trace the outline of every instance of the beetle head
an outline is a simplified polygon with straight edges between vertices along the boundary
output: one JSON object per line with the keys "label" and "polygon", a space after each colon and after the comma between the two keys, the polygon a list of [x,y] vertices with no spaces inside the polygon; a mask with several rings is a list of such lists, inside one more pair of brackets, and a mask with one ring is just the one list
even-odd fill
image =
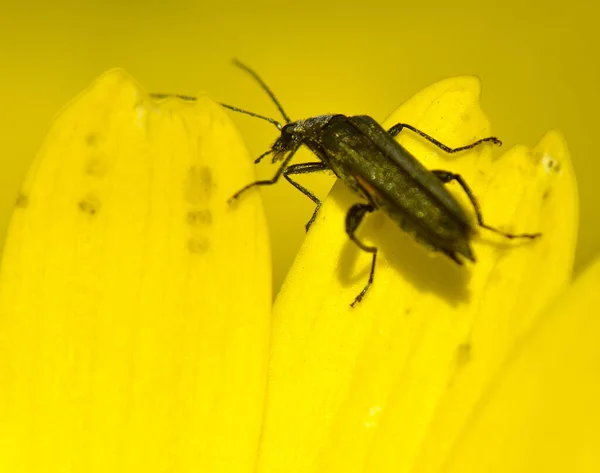
{"label": "beetle head", "polygon": [[272,162],[274,163],[282,160],[286,153],[298,147],[301,140],[298,132],[299,122],[293,122],[287,124],[282,127],[280,137],[275,142],[272,147]]}

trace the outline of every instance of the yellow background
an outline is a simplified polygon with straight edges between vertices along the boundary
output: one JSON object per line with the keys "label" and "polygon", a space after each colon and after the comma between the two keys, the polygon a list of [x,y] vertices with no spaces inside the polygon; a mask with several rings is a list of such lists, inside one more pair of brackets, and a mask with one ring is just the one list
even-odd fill
{"label": "yellow background", "polygon": [[[501,2],[419,1],[250,1],[143,2],[123,0],[99,2],[30,2],[21,6],[5,3],[0,14],[0,146],[0,238],[4,238],[8,217],[20,180],[41,143],[55,113],[102,72],[116,66],[124,68],[149,90],[193,94],[207,90],[215,99],[275,117],[276,111],[263,92],[241,71],[230,65],[230,58],[237,57],[254,67],[265,78],[294,119],[324,113],[369,114],[381,121],[412,93],[446,76],[475,73],[483,80],[483,105],[492,122],[493,131],[508,147],[518,143],[534,145],[546,129],[557,128],[566,135],[579,183],[581,207],[581,226],[576,263],[579,270],[600,248],[600,207],[598,143],[600,96],[598,7],[589,2],[505,0]],[[303,226],[313,210],[312,202],[285,183],[262,191],[267,206],[275,264],[274,285],[278,287],[303,237]],[[254,156],[264,152],[277,133],[270,124],[232,114]],[[323,197],[333,179],[307,176],[303,179]],[[268,176],[274,169],[265,161],[258,169],[258,176]],[[299,157],[311,159],[305,151]]]}

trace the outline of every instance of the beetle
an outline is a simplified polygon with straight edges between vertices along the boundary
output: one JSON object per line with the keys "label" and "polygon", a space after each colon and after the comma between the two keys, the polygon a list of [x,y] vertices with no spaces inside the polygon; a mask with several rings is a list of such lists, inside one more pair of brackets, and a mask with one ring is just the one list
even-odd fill
{"label": "beetle", "polygon": [[[351,190],[365,201],[351,206],[345,217],[345,230],[349,238],[362,250],[372,255],[371,267],[367,283],[350,305],[353,307],[362,300],[373,283],[378,249],[365,244],[357,238],[356,232],[366,215],[377,210],[384,212],[419,243],[430,250],[441,252],[459,265],[465,260],[476,261],[470,244],[476,229],[467,213],[444,185],[454,180],[462,187],[474,209],[478,226],[494,232],[510,239],[519,238],[536,239],[541,233],[507,233],[486,224],[476,197],[461,175],[445,170],[428,170],[416,158],[394,139],[402,130],[410,130],[444,151],[451,154],[471,149],[486,143],[502,145],[497,137],[487,137],[453,149],[408,123],[399,123],[386,130],[368,115],[348,116],[340,114],[328,114],[292,121],[272,91],[255,71],[235,59],[234,64],[252,76],[275,104],[284,119],[285,125],[274,119],[222,103],[225,108],[271,122],[281,133],[270,149],[255,159],[258,164],[265,156],[272,155],[272,162],[281,164],[271,179],[252,182],[235,193],[228,202],[234,201],[251,188],[275,184],[282,176],[317,205],[306,227],[307,232],[320,209],[321,202],[314,194],[294,180],[291,176],[330,170]],[[306,146],[318,157],[319,161],[289,165],[293,157],[302,144]]]}

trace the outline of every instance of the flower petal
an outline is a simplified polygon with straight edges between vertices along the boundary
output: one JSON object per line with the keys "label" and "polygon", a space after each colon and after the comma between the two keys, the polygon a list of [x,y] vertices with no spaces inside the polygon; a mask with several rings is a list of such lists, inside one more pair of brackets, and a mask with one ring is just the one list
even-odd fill
{"label": "flower petal", "polygon": [[[348,306],[366,282],[371,256],[359,251],[343,232],[346,210],[358,200],[339,181],[334,187],[289,274],[276,303],[268,401],[261,456],[261,471],[346,472],[410,471],[422,462],[424,472],[439,465],[493,371],[501,364],[507,351],[528,327],[544,305],[570,281],[577,221],[575,184],[566,149],[558,134],[551,134],[532,152],[520,146],[494,162],[488,144],[451,157],[408,131],[402,131],[400,141],[430,169],[447,169],[462,174],[480,201],[484,217],[489,224],[514,232],[544,232],[541,240],[507,242],[483,230],[473,244],[478,263],[460,267],[442,256],[434,257],[407,237],[384,215],[373,215],[359,232],[359,238],[380,248],[373,288],[354,310]],[[383,125],[386,129],[398,122],[410,123],[450,146],[464,145],[489,135],[489,125],[479,106],[479,81],[471,76],[444,80],[422,91],[397,110]],[[457,185],[448,186],[468,210],[472,208]]]}
{"label": "flower petal", "polygon": [[597,366],[600,359],[600,320],[597,309],[600,305],[600,259],[597,259],[577,280],[573,286],[553,304],[550,311],[513,353],[500,376],[493,383],[467,425],[443,471],[448,472],[515,472],[600,472],[600,405],[600,371]]}
{"label": "flower petal", "polygon": [[556,132],[549,132],[532,151],[520,145],[510,150],[492,164],[491,178],[486,189],[482,191],[484,210],[498,222],[511,222],[506,230],[515,231],[530,225],[542,232],[542,238],[533,245],[524,245],[513,247],[484,245],[476,247],[481,260],[493,262],[484,282],[474,301],[476,316],[470,328],[467,366],[459,366],[451,388],[446,390],[430,425],[427,438],[422,445],[416,472],[436,471],[476,402],[510,349],[544,312],[544,308],[569,285],[573,265],[577,232],[577,193],[569,156],[564,139]]}
{"label": "flower petal", "polygon": [[142,91],[124,72],[116,70],[108,72],[61,113],[29,173],[12,218],[0,275],[0,471],[146,472],[161,471],[252,471],[255,459],[264,395],[271,300],[270,260],[266,226],[258,192],[231,208],[226,199],[253,178],[252,162],[239,136],[222,109],[204,95],[194,101],[175,99],[155,100]]}

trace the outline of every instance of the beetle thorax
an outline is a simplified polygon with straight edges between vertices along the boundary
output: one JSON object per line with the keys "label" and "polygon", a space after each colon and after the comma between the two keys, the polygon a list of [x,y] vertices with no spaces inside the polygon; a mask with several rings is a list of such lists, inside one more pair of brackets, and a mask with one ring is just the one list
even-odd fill
{"label": "beetle thorax", "polygon": [[282,131],[289,127],[289,131],[293,134],[299,136],[305,137],[305,136],[317,133],[326,125],[334,115],[328,114],[326,115],[321,115],[305,119],[290,123],[284,126]]}
{"label": "beetle thorax", "polygon": [[320,131],[329,121],[333,115],[321,115],[306,119],[294,121],[283,126],[280,137],[277,139],[272,148],[273,154],[273,162],[278,161],[282,158],[284,154],[298,147],[306,140],[313,136],[318,135]]}

